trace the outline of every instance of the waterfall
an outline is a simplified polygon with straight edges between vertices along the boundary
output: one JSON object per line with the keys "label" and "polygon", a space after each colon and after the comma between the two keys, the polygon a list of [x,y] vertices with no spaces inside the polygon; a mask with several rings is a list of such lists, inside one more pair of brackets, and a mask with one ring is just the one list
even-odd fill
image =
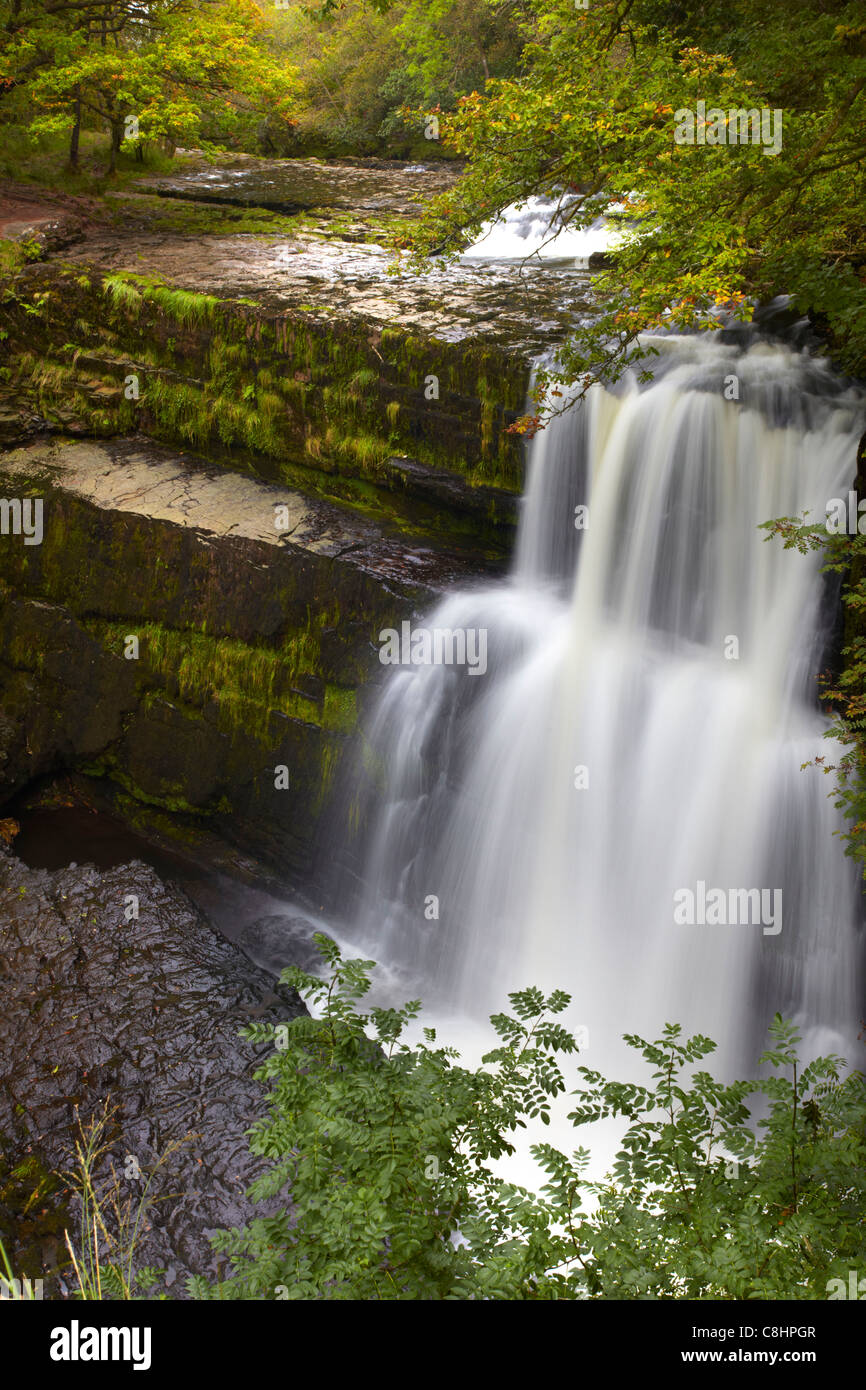
{"label": "waterfall", "polygon": [[[603,211],[586,227],[564,225],[563,220],[576,202],[576,194],[562,193],[559,197],[529,196],[524,203],[508,205],[497,217],[484,223],[476,240],[463,254],[463,261],[490,260],[548,262],[571,268],[587,268],[593,255],[604,252],[619,239],[620,232],[613,221]],[[614,214],[620,205],[612,204],[604,210]]]}
{"label": "waterfall", "polygon": [[[611,391],[599,384],[533,439],[516,556],[507,581],[449,595],[423,623],[428,628],[487,631],[488,663],[483,676],[449,664],[403,667],[391,673],[366,736],[364,786],[355,805],[364,828],[364,881],[349,934],[437,1006],[478,1019],[503,1006],[508,991],[531,984],[566,989],[589,1036],[592,1066],[616,1060],[625,1030],[655,1036],[667,1020],[715,1037],[727,1066],[752,1065],[776,1009],[797,1018],[817,1045],[852,1055],[862,1001],[861,902],[857,873],[841,848],[830,777],[800,766],[819,754],[833,761],[815,691],[834,608],[817,556],[788,551],[757,528],[765,520],[804,512],[823,519],[829,498],[848,495],[862,426],[863,396],[822,361],[755,333],[657,337],[653,382],[624,379]],[[687,889],[696,904],[713,889],[754,909],[734,923],[685,923],[674,911]]]}

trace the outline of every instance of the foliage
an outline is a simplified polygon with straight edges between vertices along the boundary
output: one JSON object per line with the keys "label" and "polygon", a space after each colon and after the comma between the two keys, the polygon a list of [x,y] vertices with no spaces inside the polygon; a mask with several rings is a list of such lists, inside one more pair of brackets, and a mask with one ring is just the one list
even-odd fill
{"label": "foliage", "polygon": [[301,150],[317,153],[412,153],[430,159],[442,155],[441,145],[423,138],[424,120],[404,117],[404,107],[453,108],[461,96],[483,84],[489,76],[513,73],[521,45],[510,0],[397,0],[393,5],[372,5],[361,0],[349,0],[316,13],[298,2],[275,19],[275,42],[298,63],[302,92],[294,129],[283,146],[269,123],[268,138],[289,154]]}
{"label": "foliage", "polygon": [[4,284],[8,276],[11,280],[20,269],[29,262],[40,259],[43,253],[38,241],[34,238],[20,240],[0,239],[0,279]]}
{"label": "foliage", "polygon": [[[83,114],[111,130],[110,168],[123,141],[165,138],[174,143],[220,143],[251,129],[267,111],[287,119],[297,91],[290,65],[276,59],[268,44],[266,22],[254,0],[157,0],[144,6],[137,0],[84,0],[71,4],[64,0],[0,0],[0,72],[18,96],[26,92],[32,133],[75,132],[74,143]],[[71,148],[71,163],[78,157]]]}
{"label": "foliage", "polygon": [[[174,169],[174,157],[154,143],[122,144],[117,154],[113,174],[108,171],[111,137],[103,131],[85,130],[81,133],[78,158],[74,168],[69,165],[69,133],[64,131],[36,134],[18,121],[0,124],[0,177],[22,183],[27,183],[75,194],[101,195],[110,187],[113,193],[132,181],[140,180],[143,173],[166,174]],[[93,207],[94,218],[108,217],[108,209]]]}
{"label": "foliage", "polygon": [[[79,143],[88,130],[110,130],[109,169],[113,174],[122,147],[141,153],[161,141],[215,149],[225,145],[278,154],[398,153],[439,157],[442,147],[423,138],[423,122],[403,120],[403,109],[415,105],[451,109],[459,98],[493,76],[513,73],[521,45],[511,0],[397,0],[394,5],[352,0],[314,10],[297,0],[267,7],[245,0],[85,0],[0,0],[0,121],[23,124],[43,139],[61,132],[70,137],[69,166],[78,168]],[[139,134],[126,136],[128,116],[137,118]]]}
{"label": "foliage", "polygon": [[[443,140],[469,164],[459,184],[433,201],[417,231],[404,232],[398,247],[417,265],[433,254],[456,255],[487,219],[535,194],[549,195],[559,206],[560,223],[588,227],[614,199],[626,238],[612,253],[612,266],[595,280],[604,311],[581,324],[561,356],[561,377],[588,385],[599,371],[613,380],[642,359],[639,334],[654,327],[718,329],[725,314],[748,320],[752,300],[787,291],[827,324],[843,367],[860,369],[866,357],[866,239],[862,214],[866,176],[866,29],[857,3],[759,5],[753,0],[668,6],[655,0],[594,0],[584,9],[567,0],[536,0],[520,14],[525,45],[520,75],[491,81],[484,95],[472,91],[439,125]],[[724,113],[767,109],[767,143],[676,143],[677,112],[697,112],[699,100]],[[770,119],[781,112],[782,149],[772,152]],[[725,113],[724,136],[733,125]]]}
{"label": "foliage", "polygon": [[499,1041],[475,1071],[460,1065],[457,1053],[424,1028],[422,1041],[406,1041],[421,1004],[360,1010],[370,988],[371,961],[343,958],[333,941],[318,937],[329,970],[326,981],[293,969],[282,977],[308,998],[320,1016],[246,1030],[251,1042],[276,1044],[257,1075],[270,1086],[267,1114],[251,1129],[251,1148],[266,1164],[250,1195],[272,1209],[243,1228],[217,1234],[213,1245],[232,1260],[233,1274],[215,1287],[194,1278],[189,1290],[201,1298],[379,1299],[824,1298],[829,1280],[866,1258],[866,1228],[862,1216],[866,1182],[866,1086],[859,1072],[842,1079],[843,1063],[831,1057],[800,1065],[795,1028],[777,1016],[771,1027],[772,1049],[761,1060],[772,1072],[763,1080],[724,1084],[697,1067],[715,1046],[707,1037],[682,1038],[680,1027],[668,1025],[657,1042],[626,1038],[652,1072],[647,1085],[613,1083],[582,1065],[570,1120],[577,1126],[623,1116],[629,1125],[609,1179],[589,1181],[586,1148],[567,1155],[544,1142],[532,1148],[548,1179],[539,1195],[510,1184],[493,1172],[493,1161],[512,1151],[514,1132],[532,1120],[546,1123],[553,1100],[567,1089],[561,1063],[578,1051],[575,1039],[559,1019],[570,999],[559,990],[546,999],[534,988],[511,995],[512,1013],[491,1019]]}

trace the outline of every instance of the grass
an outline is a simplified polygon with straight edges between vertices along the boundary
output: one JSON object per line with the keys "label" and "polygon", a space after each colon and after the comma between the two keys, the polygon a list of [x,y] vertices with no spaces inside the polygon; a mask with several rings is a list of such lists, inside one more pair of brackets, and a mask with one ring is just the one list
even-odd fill
{"label": "grass", "polygon": [[113,274],[105,277],[103,281],[103,292],[109,296],[114,304],[129,311],[135,310],[141,302],[143,297],[141,291],[122,274]]}
{"label": "grass", "polygon": [[216,296],[173,287],[143,275],[121,272],[105,276],[103,280],[103,291],[115,305],[128,311],[137,311],[143,301],[156,305],[183,326],[190,326],[207,322],[212,319],[215,311],[222,301]]}
{"label": "grass", "polygon": [[144,297],[159,306],[164,312],[185,326],[205,322],[212,319],[214,312],[221,302],[217,296],[190,291],[152,283],[144,290]]}
{"label": "grass", "polygon": [[[149,1228],[148,1216],[157,1199],[152,1192],[153,1180],[168,1161],[192,1136],[169,1144],[150,1170],[118,1174],[111,1161],[108,1176],[100,1179],[96,1173],[116,1145],[106,1137],[117,1108],[105,1101],[102,1112],[84,1127],[79,1119],[79,1137],[75,1143],[75,1167],[62,1175],[77,1193],[81,1208],[77,1242],[65,1231],[66,1244],[78,1286],[76,1297],[86,1301],[131,1300],[148,1292],[164,1272],[146,1267],[133,1271],[142,1237]],[[130,1196],[125,1196],[121,1178],[138,1186]]]}
{"label": "grass", "polygon": [[4,1301],[35,1301],[37,1297],[35,1281],[28,1278],[18,1280],[14,1275],[3,1243],[0,1239],[0,1261],[5,1272],[0,1278],[0,1288]]}
{"label": "grass", "polygon": [[[62,1181],[77,1198],[79,1208],[78,1229],[72,1233],[66,1223],[62,1228],[69,1261],[63,1268],[71,1270],[78,1287],[72,1296],[80,1300],[130,1300],[145,1296],[164,1272],[144,1266],[134,1270],[143,1237],[150,1228],[149,1216],[156,1202],[181,1194],[154,1195],[154,1180],[170,1159],[194,1136],[171,1142],[146,1172],[132,1155],[127,1155],[123,1173],[118,1173],[110,1156],[116,1149],[116,1107],[105,1100],[101,1110],[85,1126],[76,1113],[78,1132],[73,1144],[72,1168],[50,1175],[53,1181]],[[5,1246],[0,1239],[0,1293],[5,1301],[32,1301],[42,1298],[41,1280],[15,1277]]]}
{"label": "grass", "polygon": [[164,154],[153,144],[145,146],[145,162],[137,161],[133,150],[121,148],[117,161],[117,173],[112,177],[107,176],[109,137],[101,132],[82,131],[80,143],[80,169],[74,173],[68,166],[68,137],[60,133],[37,137],[30,135],[22,125],[5,124],[0,127],[0,177],[75,194],[100,195],[110,188],[117,189],[149,173],[167,174],[182,166],[181,161]]}

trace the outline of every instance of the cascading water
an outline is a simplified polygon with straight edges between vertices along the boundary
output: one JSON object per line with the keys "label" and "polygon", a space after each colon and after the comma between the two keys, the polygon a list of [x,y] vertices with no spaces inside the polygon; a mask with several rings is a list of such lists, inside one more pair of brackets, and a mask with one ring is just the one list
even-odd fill
{"label": "cascading water", "polygon": [[[602,211],[588,227],[562,225],[576,199],[575,194],[563,194],[558,198],[531,196],[522,204],[509,206],[497,217],[484,224],[477,240],[463,254],[462,260],[512,260],[555,263],[576,268],[587,268],[593,255],[605,252],[617,239],[618,231]],[[617,205],[611,205],[606,211],[615,212]]]}
{"label": "cascading water", "polygon": [[[368,735],[365,879],[350,935],[359,947],[394,968],[438,1008],[480,1019],[504,1005],[507,991],[532,983],[572,993],[575,1015],[589,1031],[592,1065],[608,1071],[622,1059],[617,1039],[626,1030],[655,1034],[668,1019],[717,1038],[725,1069],[752,1064],[773,1011],[795,1014],[819,1046],[852,1054],[861,1000],[860,896],[856,873],[841,850],[829,779],[801,765],[819,754],[832,759],[814,689],[831,612],[818,560],[765,541],[760,522],[805,510],[820,519],[830,498],[848,494],[862,424],[863,396],[822,362],[778,344],[725,333],[706,337],[663,337],[649,387],[626,379],[612,392],[599,385],[534,438],[516,558],[507,582],[450,596],[423,622],[426,629],[487,630],[487,673],[446,665],[411,666],[391,674]],[[675,916],[677,893],[763,889],[780,911],[731,924],[682,924]]]}

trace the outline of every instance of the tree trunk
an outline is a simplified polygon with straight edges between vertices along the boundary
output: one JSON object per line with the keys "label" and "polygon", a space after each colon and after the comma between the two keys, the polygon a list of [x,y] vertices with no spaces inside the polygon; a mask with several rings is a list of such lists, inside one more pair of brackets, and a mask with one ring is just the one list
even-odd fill
{"label": "tree trunk", "polygon": [[117,155],[120,149],[123,137],[123,122],[122,118],[116,118],[111,121],[111,130],[109,164],[107,172],[110,176],[116,174]]}
{"label": "tree trunk", "polygon": [[80,87],[75,87],[74,114],[74,122],[70,137],[69,156],[69,169],[76,173],[79,168],[79,152],[81,121],[81,110]]}

